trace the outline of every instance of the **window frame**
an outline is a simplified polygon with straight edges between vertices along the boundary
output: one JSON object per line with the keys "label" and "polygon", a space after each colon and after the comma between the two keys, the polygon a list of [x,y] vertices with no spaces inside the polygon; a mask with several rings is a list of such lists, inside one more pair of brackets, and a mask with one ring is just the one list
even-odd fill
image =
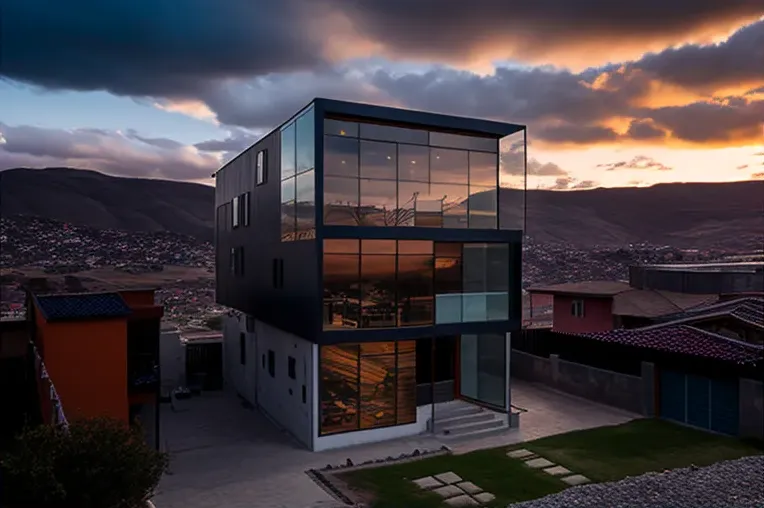
{"label": "window frame", "polygon": [[585,318],[585,303],[583,299],[574,299],[571,303],[571,315],[576,318]]}
{"label": "window frame", "polygon": [[236,229],[236,228],[240,227],[241,217],[241,211],[240,196],[235,196],[232,200],[232,208],[231,219],[232,229]]}

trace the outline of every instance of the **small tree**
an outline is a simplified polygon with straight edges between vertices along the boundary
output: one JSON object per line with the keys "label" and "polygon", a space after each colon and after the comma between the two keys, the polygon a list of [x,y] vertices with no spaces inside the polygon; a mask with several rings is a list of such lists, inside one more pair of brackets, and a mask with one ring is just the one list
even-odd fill
{"label": "small tree", "polygon": [[67,431],[58,427],[42,425],[21,433],[8,453],[0,459],[0,469],[2,488],[0,499],[2,506],[17,507],[140,508],[153,494],[168,464],[168,457],[147,445],[139,428],[131,428],[119,421],[101,418],[74,421]]}

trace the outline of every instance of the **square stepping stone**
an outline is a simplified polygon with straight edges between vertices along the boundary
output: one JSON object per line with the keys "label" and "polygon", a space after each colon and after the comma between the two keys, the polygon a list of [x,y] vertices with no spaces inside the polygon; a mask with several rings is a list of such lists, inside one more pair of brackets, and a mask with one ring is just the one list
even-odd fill
{"label": "square stepping stone", "polygon": [[456,474],[452,472],[448,472],[435,475],[434,474],[434,478],[447,485],[462,482],[462,478]]}
{"label": "square stepping stone", "polygon": [[463,506],[478,506],[479,504],[478,502],[468,495],[459,495],[461,496],[454,497],[446,500],[445,503],[450,506],[456,506],[454,507]]}
{"label": "square stepping stone", "polygon": [[443,486],[443,483],[430,476],[413,480],[413,483],[419,487],[426,490],[431,490]]}
{"label": "square stepping stone", "polygon": [[544,469],[544,472],[553,476],[562,476],[567,475],[571,473],[571,471],[564,467],[560,465]]}
{"label": "square stepping stone", "polygon": [[562,480],[569,485],[574,486],[591,482],[587,477],[579,474],[574,475],[562,478]]}
{"label": "square stepping stone", "polygon": [[488,503],[494,500],[495,496],[492,494],[487,492],[483,492],[474,496],[475,499],[481,503]]}
{"label": "square stepping stone", "polygon": [[456,484],[457,488],[458,487],[468,494],[475,494],[479,493],[483,491],[483,489],[471,482],[466,481]]}
{"label": "square stepping stone", "polygon": [[536,469],[548,468],[554,466],[554,463],[544,458],[540,458],[532,459],[525,462],[525,464],[529,467]]}
{"label": "square stepping stone", "polygon": [[520,449],[518,450],[514,450],[507,453],[508,458],[522,459],[530,457],[536,454],[526,449]]}
{"label": "square stepping stone", "polygon": [[442,497],[447,499],[458,496],[464,495],[464,491],[454,485],[447,485],[442,487],[434,489],[433,491]]}

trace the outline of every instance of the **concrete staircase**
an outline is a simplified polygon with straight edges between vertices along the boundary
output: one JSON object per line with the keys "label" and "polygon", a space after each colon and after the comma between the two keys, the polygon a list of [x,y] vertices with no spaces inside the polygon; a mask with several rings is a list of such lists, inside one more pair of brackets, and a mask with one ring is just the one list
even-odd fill
{"label": "concrete staircase", "polygon": [[461,401],[454,401],[436,405],[435,416],[435,435],[444,441],[456,441],[486,437],[495,434],[503,433],[509,429],[507,415],[484,408],[480,406]]}

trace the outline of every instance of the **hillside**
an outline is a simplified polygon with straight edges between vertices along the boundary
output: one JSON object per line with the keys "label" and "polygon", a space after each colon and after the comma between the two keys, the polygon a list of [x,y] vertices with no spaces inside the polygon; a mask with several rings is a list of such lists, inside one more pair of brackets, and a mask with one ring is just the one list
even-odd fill
{"label": "hillside", "polygon": [[0,172],[0,212],[3,216],[18,215],[30,215],[103,229],[118,229],[132,231],[167,231],[194,236],[211,241],[214,224],[214,188],[202,185],[161,180],[120,178],[108,176],[98,172],[65,168],[49,168],[42,170],[20,168]]}
{"label": "hillside", "polygon": [[[527,233],[539,242],[562,242],[581,247],[596,245],[621,245],[644,242],[688,248],[728,247],[742,249],[761,248],[764,229],[764,182],[663,184],[645,188],[598,189],[569,192],[529,190],[527,194]],[[99,228],[141,231],[168,231],[195,236],[201,239],[211,239],[214,213],[214,189],[205,185],[157,180],[117,178],[96,172],[62,168],[49,168],[44,170],[14,169],[0,172],[0,215],[31,215]],[[503,214],[510,218],[521,210],[516,191],[503,190],[501,197]]]}

